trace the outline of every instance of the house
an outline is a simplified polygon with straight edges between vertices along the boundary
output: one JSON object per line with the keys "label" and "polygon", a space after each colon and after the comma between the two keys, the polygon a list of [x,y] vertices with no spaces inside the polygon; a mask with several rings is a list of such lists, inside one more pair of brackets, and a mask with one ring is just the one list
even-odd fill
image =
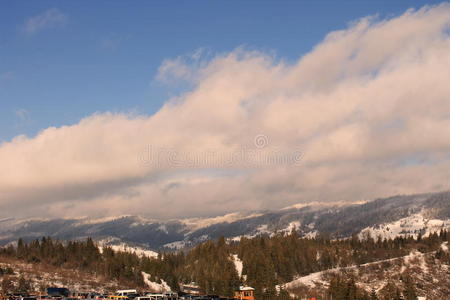
{"label": "house", "polygon": [[235,291],[235,299],[246,300],[254,300],[254,293],[255,289],[251,287],[245,286],[240,286],[238,290]]}
{"label": "house", "polygon": [[200,287],[194,282],[189,283],[191,284],[180,284],[181,290],[182,292],[193,295],[200,295]]}

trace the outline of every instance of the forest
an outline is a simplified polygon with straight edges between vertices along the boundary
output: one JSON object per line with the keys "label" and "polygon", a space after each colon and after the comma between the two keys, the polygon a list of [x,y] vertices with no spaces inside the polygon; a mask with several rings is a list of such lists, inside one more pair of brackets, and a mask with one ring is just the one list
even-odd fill
{"label": "forest", "polygon": [[[21,238],[16,244],[0,248],[0,257],[12,258],[29,263],[49,265],[78,270],[116,281],[123,286],[145,289],[142,271],[151,274],[151,280],[157,282],[166,281],[174,291],[178,291],[181,283],[196,282],[204,293],[232,296],[233,290],[243,283],[255,288],[257,299],[289,299],[288,293],[281,288],[277,290],[275,286],[291,281],[296,277],[332,268],[349,266],[404,256],[414,249],[424,253],[435,251],[435,255],[442,261],[450,263],[449,254],[440,249],[440,245],[450,239],[450,234],[443,230],[425,237],[420,236],[416,239],[409,237],[398,237],[390,240],[378,238],[374,239],[368,236],[361,240],[356,235],[346,239],[333,240],[325,236],[319,236],[315,238],[301,238],[294,229],[291,233],[249,238],[243,237],[238,241],[228,241],[222,237],[217,240],[204,242],[192,248],[173,252],[160,252],[157,258],[141,257],[132,253],[114,251],[108,247],[104,247],[100,250],[97,244],[91,238],[75,241],[61,241],[46,237],[25,243]],[[358,288],[351,277],[337,276],[330,281],[328,293],[334,299],[378,299],[374,293],[368,293]],[[401,299],[415,299],[414,286],[409,278],[404,278],[408,291],[400,291],[393,288],[392,293],[397,293]],[[236,254],[243,263],[242,276],[238,275],[232,256]],[[12,286],[4,277],[2,283],[3,293]],[[0,269],[0,275],[12,271]],[[20,289],[29,289],[23,281]]]}

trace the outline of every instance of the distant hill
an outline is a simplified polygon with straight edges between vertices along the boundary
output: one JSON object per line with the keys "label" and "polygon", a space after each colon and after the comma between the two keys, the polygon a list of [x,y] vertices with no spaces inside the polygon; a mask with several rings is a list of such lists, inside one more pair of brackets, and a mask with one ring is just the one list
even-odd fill
{"label": "distant hill", "polygon": [[228,239],[238,239],[242,236],[250,237],[264,234],[271,235],[277,232],[289,232],[295,228],[301,236],[314,236],[318,234],[325,234],[334,237],[348,237],[354,234],[390,237],[401,235],[426,235],[431,232],[450,227],[450,191],[438,193],[393,196],[360,204],[347,205],[331,203],[316,203],[296,205],[282,210],[244,213],[239,212],[212,218],[183,219],[177,220],[154,220],[136,216],[123,216],[104,219],[39,219],[17,220],[12,218],[0,220],[0,244],[6,244],[15,241],[20,237],[27,241],[43,236],[48,236],[65,240],[83,239],[89,236],[106,245],[125,245],[154,250],[167,250],[193,246],[203,241],[223,236]]}

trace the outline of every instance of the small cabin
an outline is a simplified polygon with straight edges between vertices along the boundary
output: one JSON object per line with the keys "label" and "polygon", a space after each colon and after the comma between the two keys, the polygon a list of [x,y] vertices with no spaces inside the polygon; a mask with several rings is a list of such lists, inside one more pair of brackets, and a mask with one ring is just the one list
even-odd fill
{"label": "small cabin", "polygon": [[194,282],[189,283],[191,284],[180,284],[181,290],[182,292],[193,295],[200,295],[200,287]]}
{"label": "small cabin", "polygon": [[254,300],[254,293],[255,289],[251,287],[244,286],[240,286],[238,290],[235,291],[235,295],[234,297],[235,299],[248,300]]}

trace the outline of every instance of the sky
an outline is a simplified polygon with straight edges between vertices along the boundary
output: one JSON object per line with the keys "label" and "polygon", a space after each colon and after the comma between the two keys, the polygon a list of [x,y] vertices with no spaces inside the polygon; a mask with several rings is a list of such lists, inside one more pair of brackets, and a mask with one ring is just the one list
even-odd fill
{"label": "sky", "polygon": [[450,74],[449,40],[450,4],[433,1],[400,1],[389,1],[18,1],[0,2],[0,214],[22,216],[96,216],[134,214],[165,218],[218,215],[238,210],[275,209],[302,202],[330,201],[353,202],[397,194],[448,190],[450,89],[446,81]]}

